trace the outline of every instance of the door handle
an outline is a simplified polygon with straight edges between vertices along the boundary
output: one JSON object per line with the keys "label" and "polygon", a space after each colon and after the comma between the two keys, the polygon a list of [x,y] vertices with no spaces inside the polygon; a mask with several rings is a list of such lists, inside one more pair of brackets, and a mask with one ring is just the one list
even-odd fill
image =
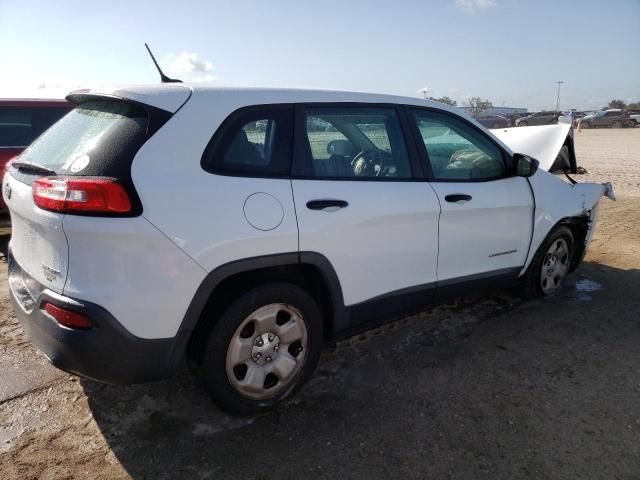
{"label": "door handle", "polygon": [[451,194],[445,196],[445,200],[448,202],[453,203],[464,203],[473,199],[471,195],[463,194]]}
{"label": "door handle", "polygon": [[344,208],[348,206],[348,202],[343,200],[329,199],[324,200],[312,200],[306,203],[307,208],[313,210],[320,210],[335,211],[339,209]]}

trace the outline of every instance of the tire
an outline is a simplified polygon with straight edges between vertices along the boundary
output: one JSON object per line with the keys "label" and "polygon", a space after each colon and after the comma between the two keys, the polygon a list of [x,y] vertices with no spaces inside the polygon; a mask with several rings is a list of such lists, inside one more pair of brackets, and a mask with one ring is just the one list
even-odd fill
{"label": "tire", "polygon": [[612,125],[612,128],[623,128],[623,123],[620,121],[614,121]]}
{"label": "tire", "polygon": [[[323,326],[320,311],[316,303],[308,293],[295,285],[284,283],[273,283],[256,288],[244,294],[234,301],[219,318],[209,337],[200,374],[215,403],[226,412],[243,415],[263,412],[273,408],[296,391],[310,378],[319,360],[323,335]],[[297,331],[303,332],[293,341]],[[284,339],[290,337],[286,344]],[[280,349],[282,343],[285,348]]]}
{"label": "tire", "polygon": [[590,123],[586,122],[581,122],[580,127],[582,129],[590,129],[591,127]]}
{"label": "tire", "polygon": [[518,123],[518,126],[528,126],[528,122],[524,121],[522,121]]}
{"label": "tire", "polygon": [[[571,265],[574,253],[574,239],[571,230],[565,226],[558,226],[553,229],[539,247],[523,278],[521,289],[523,295],[527,298],[534,298],[553,295],[558,292],[571,269]],[[557,248],[563,241],[567,249],[560,261],[551,262],[549,256],[553,250]],[[556,272],[558,279],[552,281],[551,277],[556,275],[547,274],[552,269]],[[548,288],[544,288],[545,280]]]}
{"label": "tire", "polygon": [[637,125],[637,121],[634,119],[633,119],[629,121],[629,127],[631,128],[635,128]]}

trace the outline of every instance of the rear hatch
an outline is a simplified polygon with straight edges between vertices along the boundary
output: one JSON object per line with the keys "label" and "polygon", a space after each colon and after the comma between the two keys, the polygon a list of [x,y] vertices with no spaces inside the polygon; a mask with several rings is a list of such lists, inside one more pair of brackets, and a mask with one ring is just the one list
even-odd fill
{"label": "rear hatch", "polygon": [[[52,126],[18,157],[12,161],[5,174],[3,182],[3,197],[10,211],[12,224],[12,235],[9,246],[12,254],[10,284],[15,293],[26,285],[34,298],[34,289],[48,288],[58,293],[63,293],[69,266],[68,244],[63,225],[65,216],[70,214],[94,217],[136,216],[141,214],[142,208],[131,179],[131,165],[135,155],[144,142],[170,118],[171,112],[123,99],[84,94],[76,98],[77,107]],[[115,209],[107,196],[117,194]],[[114,184],[119,189],[105,188],[105,183],[109,188]],[[126,208],[121,208],[124,196]]]}

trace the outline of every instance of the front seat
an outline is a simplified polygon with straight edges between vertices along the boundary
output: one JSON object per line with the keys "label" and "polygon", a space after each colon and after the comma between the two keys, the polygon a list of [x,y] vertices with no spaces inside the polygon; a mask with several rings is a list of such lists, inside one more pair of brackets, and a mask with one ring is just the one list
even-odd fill
{"label": "front seat", "polygon": [[351,161],[355,153],[355,150],[352,144],[347,140],[340,139],[329,142],[327,146],[327,152],[330,156],[329,161],[330,167],[332,170],[332,176],[341,177],[350,177],[354,176],[354,172],[351,166]]}

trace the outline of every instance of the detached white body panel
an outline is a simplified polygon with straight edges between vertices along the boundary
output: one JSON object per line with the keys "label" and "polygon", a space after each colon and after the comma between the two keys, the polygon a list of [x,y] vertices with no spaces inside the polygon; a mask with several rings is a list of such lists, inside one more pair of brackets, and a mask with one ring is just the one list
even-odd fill
{"label": "detached white body panel", "polygon": [[568,136],[573,134],[573,130],[571,124],[564,124],[537,126],[517,127],[491,130],[491,133],[508,146],[513,153],[520,153],[531,157],[539,161],[539,168],[548,171],[551,169],[558,155]]}

